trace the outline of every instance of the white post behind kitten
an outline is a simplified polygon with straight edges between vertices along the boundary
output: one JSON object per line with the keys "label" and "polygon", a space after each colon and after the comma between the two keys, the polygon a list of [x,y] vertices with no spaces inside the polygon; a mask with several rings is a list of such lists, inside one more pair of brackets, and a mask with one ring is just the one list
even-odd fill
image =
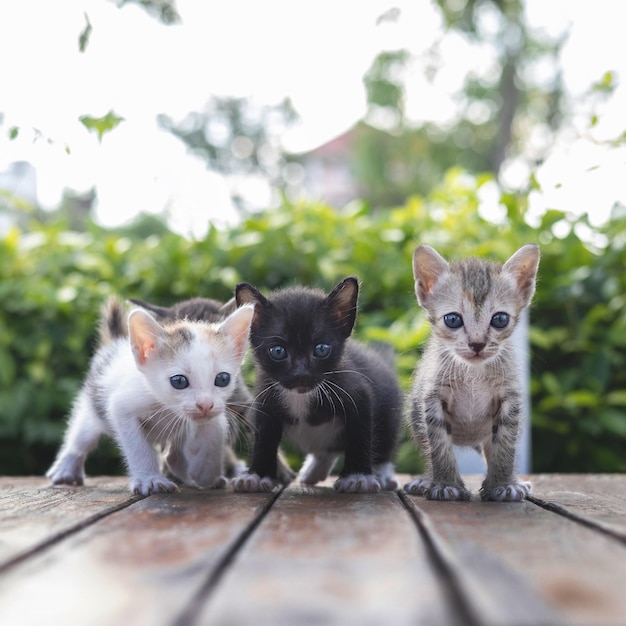
{"label": "white post behind kitten", "polygon": [[514,469],[516,446],[526,407],[513,334],[522,314],[533,297],[540,250],[534,245],[523,246],[503,266],[478,259],[468,259],[450,264],[430,246],[421,245],[416,248],[413,259],[416,295],[432,326],[432,335],[416,371],[410,402],[410,420],[413,434],[425,457],[427,465],[425,476],[414,480],[405,487],[408,492],[440,500],[466,500],[471,497],[461,478],[452,445],[471,446],[483,453],[487,464],[487,475],[480,491],[483,500],[521,500],[529,493],[530,485],[516,479]]}
{"label": "white post behind kitten", "polygon": [[54,484],[83,484],[85,457],[97,444],[101,434],[106,433],[115,438],[122,451],[130,477],[130,488],[133,493],[145,495],[176,490],[176,484],[163,475],[154,445],[160,445],[164,452],[167,469],[185,484],[203,487],[225,487],[224,457],[228,434],[227,403],[235,388],[235,384],[246,349],[254,309],[252,305],[242,306],[220,323],[180,321],[162,325],[143,309],[132,310],[125,325],[123,306],[113,299],[105,308],[101,321],[101,345],[92,360],[87,377],[73,407],[62,447],[47,475]]}

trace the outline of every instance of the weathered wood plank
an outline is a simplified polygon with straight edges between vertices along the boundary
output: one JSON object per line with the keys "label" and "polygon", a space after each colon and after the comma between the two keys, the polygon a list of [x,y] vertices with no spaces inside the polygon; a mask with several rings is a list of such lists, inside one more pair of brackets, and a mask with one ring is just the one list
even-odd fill
{"label": "weathered wood plank", "polygon": [[[417,500],[402,492],[400,496],[430,545],[433,558],[444,573],[448,585],[452,587],[464,606],[467,617],[463,622],[465,626],[489,626],[493,625],[530,626],[545,624],[556,626],[563,623],[563,619],[549,607],[537,593],[513,570],[500,560],[490,555],[479,547],[469,542],[452,546],[440,533],[435,520],[426,515],[423,510],[419,508]],[[458,503],[446,503],[454,505]]]}
{"label": "weathered wood plank", "polygon": [[626,475],[605,474],[601,475],[540,475],[533,477],[534,488],[533,495],[537,503],[551,508],[555,511],[567,515],[584,523],[600,528],[609,534],[626,542]]}
{"label": "weathered wood plank", "polygon": [[[518,503],[485,503],[477,501],[463,503],[435,502],[409,495],[412,501],[427,518],[434,531],[446,542],[465,571],[474,572],[479,585],[487,589],[498,590],[497,572],[499,563],[518,578],[524,589],[530,588],[550,607],[564,616],[571,624],[598,625],[623,624],[626,613],[626,596],[623,592],[626,575],[626,546],[601,533],[528,502]],[[474,492],[480,484],[468,482]],[[538,483],[534,491],[541,493]]]}
{"label": "weathered wood plank", "polygon": [[83,487],[53,487],[46,478],[32,477],[5,477],[0,479],[0,572],[12,563],[28,554],[40,546],[54,541],[97,518],[138,500],[129,493],[126,479],[104,477],[89,479],[88,485]]}
{"label": "weathered wood plank", "polygon": [[226,491],[202,491],[185,489],[179,493],[156,495],[143,499],[73,534],[58,544],[8,569],[0,578],[0,624],[17,624],[24,626],[46,623],[79,626],[122,624],[129,626],[170,624],[187,609],[198,591],[229,556],[232,546],[260,514],[264,506],[274,498],[274,494],[236,494]]}
{"label": "weathered wood plank", "polygon": [[365,495],[338,494],[330,487],[304,488],[298,485],[288,488],[274,506],[206,602],[198,622],[202,624],[241,625],[262,623],[275,625],[312,624],[426,624],[430,625],[462,623],[462,615],[436,573],[415,526],[394,492]]}

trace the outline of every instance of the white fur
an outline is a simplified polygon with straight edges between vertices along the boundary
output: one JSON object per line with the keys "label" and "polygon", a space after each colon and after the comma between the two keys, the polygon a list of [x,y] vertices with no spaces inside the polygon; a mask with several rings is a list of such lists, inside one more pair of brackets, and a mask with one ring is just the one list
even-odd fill
{"label": "white fur", "polygon": [[307,421],[310,411],[310,407],[315,397],[315,391],[303,394],[293,391],[283,390],[283,400],[288,407],[292,416],[298,420],[294,423],[287,423],[284,427],[284,432],[289,441],[305,454],[312,453],[322,457],[328,455],[330,450],[343,450],[342,439],[345,425],[340,416],[336,416],[335,420],[331,423],[326,423],[322,427],[310,425]]}
{"label": "white fur", "polygon": [[[114,436],[122,450],[129,471],[131,492],[143,495],[177,490],[176,484],[163,476],[154,443],[165,449],[167,466],[183,483],[201,487],[223,487],[226,483],[223,474],[224,455],[228,429],[226,405],[233,391],[245,349],[253,307],[241,307],[219,325],[185,322],[186,327],[193,335],[192,341],[168,350],[168,337],[154,320],[142,311],[133,311],[129,317],[130,340],[120,338],[102,348],[96,356],[102,366],[92,370],[74,405],[63,444],[53,465],[47,474],[54,484],[82,484],[84,480],[84,462],[87,455],[96,445],[102,432]],[[172,387],[169,377],[180,373],[190,380],[189,388],[179,390]],[[226,387],[215,386],[215,378],[219,372],[228,372],[232,378]],[[104,407],[104,421],[97,413],[94,401]]]}
{"label": "white fur", "polygon": [[373,470],[374,474],[378,480],[383,490],[388,490],[393,491],[397,489],[399,485],[395,477],[394,466],[393,462],[389,462],[376,465],[374,465]]}
{"label": "white fur", "polygon": [[298,478],[302,484],[313,485],[326,479],[332,470],[338,458],[339,454],[308,454],[299,472]]}

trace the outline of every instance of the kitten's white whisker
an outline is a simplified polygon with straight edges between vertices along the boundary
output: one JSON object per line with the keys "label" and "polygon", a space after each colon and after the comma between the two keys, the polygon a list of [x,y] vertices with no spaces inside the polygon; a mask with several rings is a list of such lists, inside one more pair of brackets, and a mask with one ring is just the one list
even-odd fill
{"label": "kitten's white whisker", "polygon": [[375,382],[364,373],[357,370],[333,370],[331,371],[324,372],[324,375],[337,374],[346,373],[350,373],[359,375],[366,379],[366,380],[372,384]]}
{"label": "kitten's white whisker", "polygon": [[[332,389],[344,407],[342,400],[337,392],[337,390],[341,392],[349,399],[353,406],[356,412],[358,412],[358,408],[356,403],[354,399],[350,393],[339,385],[333,381],[327,380],[326,383],[330,386],[329,389]],[[344,408],[344,415],[345,413],[345,406]]]}

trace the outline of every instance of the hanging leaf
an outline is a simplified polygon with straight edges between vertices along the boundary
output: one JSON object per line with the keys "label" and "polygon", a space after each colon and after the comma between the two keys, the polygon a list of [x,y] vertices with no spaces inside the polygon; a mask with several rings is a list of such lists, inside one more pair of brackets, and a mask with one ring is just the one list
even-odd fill
{"label": "hanging leaf", "polygon": [[92,26],[87,14],[85,12],[84,17],[85,15],[86,24],[84,28],[79,37],[79,52],[84,53],[86,49],[89,42],[90,37],[92,30]]}
{"label": "hanging leaf", "polygon": [[109,132],[118,126],[125,119],[116,115],[112,110],[103,117],[97,118],[85,115],[80,117],[79,120],[89,131],[98,133],[98,139],[101,143],[103,135],[107,132]]}

